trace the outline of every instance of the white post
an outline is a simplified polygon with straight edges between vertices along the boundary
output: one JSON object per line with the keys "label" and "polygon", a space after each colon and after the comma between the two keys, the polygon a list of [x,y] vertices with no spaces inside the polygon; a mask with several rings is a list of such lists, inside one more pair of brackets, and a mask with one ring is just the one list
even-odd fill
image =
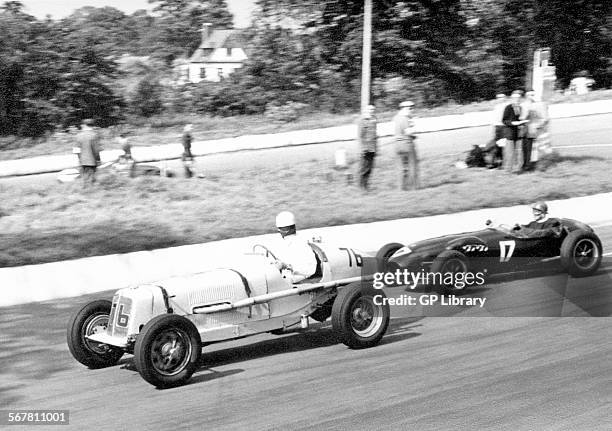
{"label": "white post", "polygon": [[370,104],[370,83],[371,75],[370,71],[371,53],[372,18],[372,0],[364,0],[364,17],[363,38],[362,61],[362,74],[361,97],[361,111],[363,112],[366,107]]}

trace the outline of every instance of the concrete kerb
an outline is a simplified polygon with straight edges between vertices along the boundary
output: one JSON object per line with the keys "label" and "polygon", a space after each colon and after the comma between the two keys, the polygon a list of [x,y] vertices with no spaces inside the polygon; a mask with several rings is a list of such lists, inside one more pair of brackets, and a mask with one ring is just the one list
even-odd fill
{"label": "concrete kerb", "polygon": [[[68,297],[122,288],[127,286],[153,282],[167,278],[187,275],[218,267],[230,267],[234,258],[240,253],[251,252],[254,244],[266,244],[271,250],[279,239],[277,233],[243,238],[230,239],[208,243],[124,254],[95,257],[37,265],[9,268],[0,268],[0,284],[2,291],[0,306],[10,305]],[[311,229],[300,231],[306,237],[320,236],[327,242],[372,252],[389,242],[398,242],[409,244],[415,241],[451,233],[470,231],[483,228],[487,219],[506,224],[528,221],[531,213],[525,204],[511,207],[483,209],[444,215]],[[612,209],[612,193],[549,202],[551,216],[572,218],[591,224],[609,224],[612,220],[601,215],[603,209]]]}
{"label": "concrete kerb", "polygon": [[[321,144],[342,141],[354,141],[356,134],[356,124],[351,124],[320,129],[294,131],[275,134],[250,135],[214,140],[193,142],[192,152],[196,157],[214,154],[269,149],[282,147]],[[60,156],[46,156],[5,161],[0,161],[0,177],[27,175],[43,173],[58,172],[64,169],[77,167],[78,163],[75,155],[62,155]],[[439,131],[486,126],[490,124],[491,115],[489,111],[434,117],[417,118],[416,126],[419,133],[429,133]],[[550,117],[554,119],[612,113],[612,100],[600,100],[591,102],[550,105],[549,110]],[[180,159],[183,149],[179,143],[144,147],[138,146],[132,149],[133,158],[141,162],[155,162]],[[393,124],[389,122],[379,123],[378,136],[385,137],[393,135]],[[117,150],[102,151],[102,163],[116,159],[123,151]]]}

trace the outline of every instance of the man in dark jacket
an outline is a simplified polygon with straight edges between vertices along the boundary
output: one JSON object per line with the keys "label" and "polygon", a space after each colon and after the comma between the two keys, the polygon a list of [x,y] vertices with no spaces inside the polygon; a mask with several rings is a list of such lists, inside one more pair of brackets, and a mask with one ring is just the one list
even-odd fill
{"label": "man in dark jacket", "polygon": [[79,160],[81,167],[81,173],[84,185],[95,183],[95,178],[97,167],[100,163],[100,138],[98,134],[93,128],[93,119],[85,119],[82,123],[80,132],[76,136],[79,152]]}
{"label": "man in dark jacket", "polygon": [[519,161],[519,152],[521,140],[523,135],[521,126],[527,122],[526,120],[520,120],[521,114],[521,91],[514,91],[511,96],[511,104],[507,105],[504,110],[502,120],[504,127],[504,137],[506,140],[504,151],[504,160],[507,172],[511,172],[515,171],[515,164],[518,165]]}
{"label": "man in dark jacket", "polygon": [[363,113],[358,122],[358,140],[360,145],[362,162],[360,173],[360,187],[365,190],[368,190],[368,186],[369,178],[373,168],[377,149],[377,120],[374,115],[375,107],[370,105],[365,108]]}

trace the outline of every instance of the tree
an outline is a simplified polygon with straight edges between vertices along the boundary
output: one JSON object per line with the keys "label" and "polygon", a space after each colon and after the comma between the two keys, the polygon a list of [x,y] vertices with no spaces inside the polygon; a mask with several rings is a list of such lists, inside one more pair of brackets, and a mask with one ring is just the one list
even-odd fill
{"label": "tree", "polygon": [[190,56],[201,43],[201,28],[204,23],[210,23],[219,28],[233,28],[233,18],[228,8],[225,0],[199,0],[195,1],[173,0],[149,0],[149,3],[157,4],[154,9],[159,15],[156,19],[155,25],[157,33],[153,43],[154,55],[165,60],[167,64],[171,64],[173,60],[181,56]]}
{"label": "tree", "polygon": [[158,114],[162,111],[162,88],[158,80],[153,76],[149,75],[144,77],[138,84],[134,95],[130,103],[132,112],[139,116],[149,117],[153,115]]}
{"label": "tree", "polygon": [[594,76],[598,86],[605,87],[612,85],[612,74],[609,68],[612,55],[612,3],[608,0],[535,0],[533,8],[534,19],[539,24],[534,28],[535,39],[542,46],[547,46],[551,48],[552,61],[556,67],[557,77],[564,87],[568,85],[570,80],[578,73],[585,71]]}
{"label": "tree", "polygon": [[87,40],[71,37],[71,30],[49,20],[39,21],[28,15],[5,9],[0,14],[0,31],[7,36],[0,45],[0,134],[12,134],[36,136],[59,125],[77,124],[84,118],[96,118],[101,125],[111,124],[119,119],[122,101],[110,88],[111,81],[116,78],[116,64],[89,45]]}
{"label": "tree", "polygon": [[11,14],[15,16],[21,15],[25,15],[23,11],[24,7],[23,2],[14,0],[12,1],[5,1],[2,6],[1,9],[5,12]]}
{"label": "tree", "polygon": [[[462,14],[460,0],[438,1],[403,1],[387,0],[373,3],[373,16],[372,77],[382,79],[395,76],[447,83],[442,88],[436,87],[437,95],[465,100],[474,98],[472,80],[464,72],[465,60],[457,53],[466,48],[468,28]],[[290,16],[304,32],[309,32],[316,41],[317,56],[322,62],[327,75],[331,74],[341,79],[345,87],[353,89],[361,76],[361,47],[363,20],[363,2],[359,0],[328,0],[298,7],[295,0],[285,0],[281,10],[291,9]],[[277,9],[271,8],[269,0],[260,0],[257,21],[269,21],[279,20]]]}
{"label": "tree", "polygon": [[140,38],[140,35],[136,33],[131,25],[133,24],[123,12],[113,7],[107,7],[97,8],[89,6],[85,6],[76,10],[69,16],[61,20],[60,24],[65,33],[66,39],[82,40],[91,46],[95,46],[97,50],[107,56],[112,55],[118,56],[128,52],[131,40]]}

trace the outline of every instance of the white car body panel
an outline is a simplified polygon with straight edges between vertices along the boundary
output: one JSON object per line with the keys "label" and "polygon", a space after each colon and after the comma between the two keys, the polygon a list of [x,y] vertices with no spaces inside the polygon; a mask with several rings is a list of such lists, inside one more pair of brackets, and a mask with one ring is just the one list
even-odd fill
{"label": "white car body panel", "polygon": [[[308,316],[322,304],[335,296],[344,279],[347,283],[359,280],[362,274],[363,253],[349,248],[340,248],[320,243],[310,244],[320,262],[320,273],[295,286],[277,270],[270,259],[260,254],[246,254],[229,268],[220,268],[191,275],[118,290],[113,298],[107,331],[89,336],[90,340],[128,349],[144,325],[154,317],[168,312],[170,307],[173,313],[187,317],[194,323],[200,334],[203,343],[225,340],[288,327],[300,323],[304,316]],[[241,305],[237,308],[232,308],[234,304],[242,304],[254,300],[251,305]],[[283,297],[267,299],[271,296],[278,295]],[[265,298],[261,302],[256,298]]]}

